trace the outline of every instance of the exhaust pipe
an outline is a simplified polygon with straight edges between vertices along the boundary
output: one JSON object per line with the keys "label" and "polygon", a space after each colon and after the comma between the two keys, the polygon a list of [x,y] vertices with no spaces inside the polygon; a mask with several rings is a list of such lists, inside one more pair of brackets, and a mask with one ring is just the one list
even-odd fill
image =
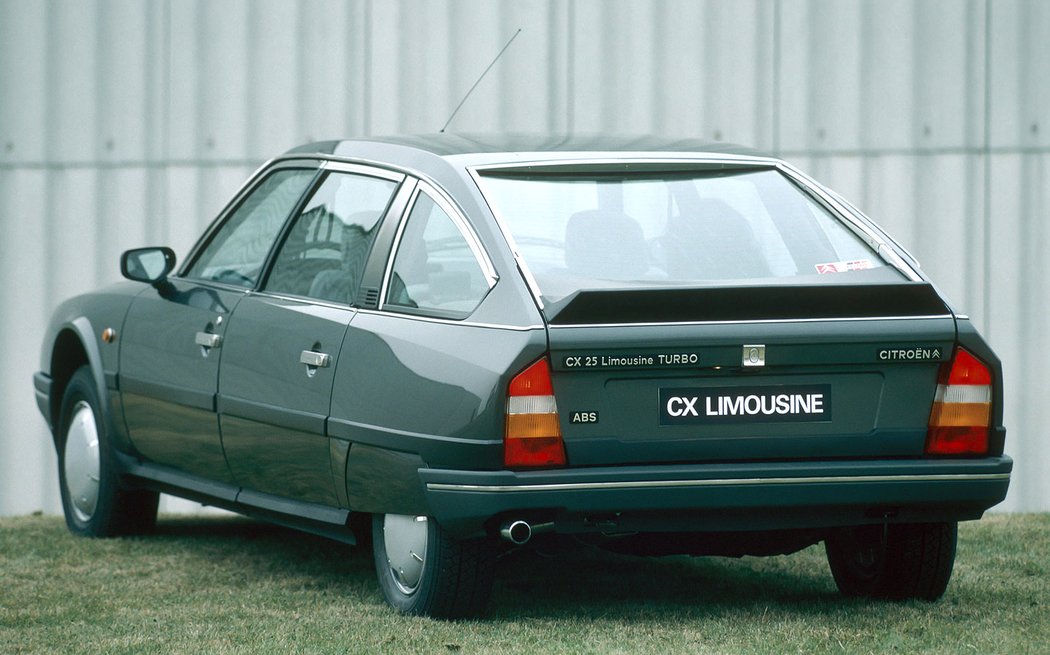
{"label": "exhaust pipe", "polygon": [[526,543],[531,539],[532,533],[532,528],[529,523],[521,520],[517,520],[504,524],[500,530],[500,535],[505,539],[516,545],[522,545]]}
{"label": "exhaust pipe", "polygon": [[523,520],[515,520],[506,523],[501,527],[499,532],[501,537],[516,545],[523,545],[529,541],[534,534],[551,531],[555,528],[553,522],[538,524],[534,526]]}

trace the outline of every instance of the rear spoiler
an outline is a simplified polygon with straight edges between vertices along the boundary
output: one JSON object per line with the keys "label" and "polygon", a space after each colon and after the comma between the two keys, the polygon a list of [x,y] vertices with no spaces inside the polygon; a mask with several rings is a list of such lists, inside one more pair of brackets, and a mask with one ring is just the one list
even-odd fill
{"label": "rear spoiler", "polygon": [[927,317],[951,315],[951,311],[930,284],[925,282],[905,282],[901,283],[869,285],[755,286],[732,287],[598,290],[581,290],[558,301],[545,303],[544,314],[550,325],[638,324],[645,323],[761,321],[774,320]]}

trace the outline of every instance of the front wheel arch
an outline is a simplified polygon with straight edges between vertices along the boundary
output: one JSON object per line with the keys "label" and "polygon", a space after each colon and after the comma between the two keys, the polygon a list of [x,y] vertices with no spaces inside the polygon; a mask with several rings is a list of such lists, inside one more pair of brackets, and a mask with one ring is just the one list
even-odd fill
{"label": "front wheel arch", "polygon": [[84,366],[92,366],[88,354],[81,337],[73,327],[67,327],[60,332],[56,338],[52,349],[50,361],[50,374],[52,379],[49,403],[50,423],[53,427],[57,437],[58,426],[63,397],[70,380],[77,370]]}

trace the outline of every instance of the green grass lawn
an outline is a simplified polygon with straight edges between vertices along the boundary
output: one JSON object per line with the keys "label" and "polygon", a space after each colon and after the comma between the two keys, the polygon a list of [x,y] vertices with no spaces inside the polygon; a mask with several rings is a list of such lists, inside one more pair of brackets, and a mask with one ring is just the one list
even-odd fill
{"label": "green grass lawn", "polygon": [[69,535],[59,517],[0,518],[0,653],[343,653],[347,652],[492,653],[1050,653],[1050,514],[1034,515],[992,515],[979,522],[962,524],[955,573],[944,598],[937,603],[892,603],[845,599],[837,594],[820,546],[790,556],[769,558],[634,558],[581,547],[554,559],[523,551],[502,558],[489,616],[482,621],[448,622],[398,616],[383,603],[375,583],[370,552],[300,533],[235,518],[162,517],[155,536],[96,541]]}

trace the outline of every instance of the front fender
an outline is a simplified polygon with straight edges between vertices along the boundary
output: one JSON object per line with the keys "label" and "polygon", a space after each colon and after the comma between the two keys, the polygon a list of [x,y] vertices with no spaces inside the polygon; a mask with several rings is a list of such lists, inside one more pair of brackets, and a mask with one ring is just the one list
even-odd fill
{"label": "front fender", "polygon": [[[47,328],[41,350],[40,371],[35,377],[37,394],[46,393],[46,402],[41,402],[41,410],[47,409],[45,418],[54,433],[66,386],[75,371],[85,364],[89,365],[100,397],[105,400],[101,409],[102,419],[119,445],[126,445],[125,431],[120,416],[118,377],[119,365],[119,341],[127,312],[133,299],[148,287],[142,284],[120,283],[97,292],[74,297],[62,303],[54,312]],[[113,328],[117,337],[110,343],[101,342],[101,334],[107,328]]]}

